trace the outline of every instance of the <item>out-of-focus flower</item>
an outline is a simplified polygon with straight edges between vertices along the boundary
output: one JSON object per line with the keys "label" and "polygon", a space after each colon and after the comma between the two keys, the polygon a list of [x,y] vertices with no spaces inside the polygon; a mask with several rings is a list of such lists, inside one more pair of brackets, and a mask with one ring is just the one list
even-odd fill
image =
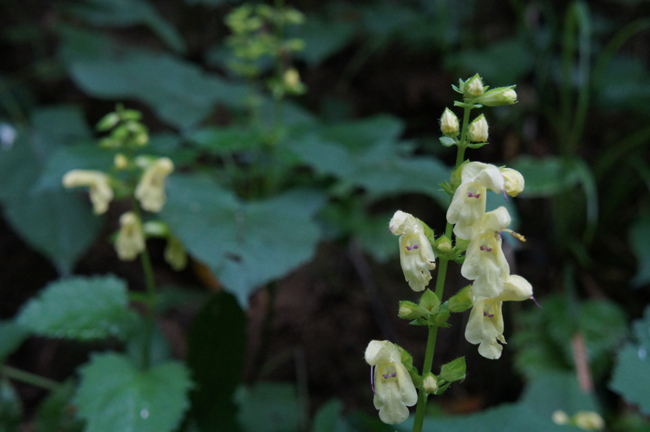
{"label": "out-of-focus flower", "polygon": [[164,187],[164,182],[166,177],[173,172],[174,168],[173,162],[167,157],[163,157],[158,159],[154,162],[146,169],[135,190],[135,196],[140,202],[142,209],[153,212],[159,212],[162,208],[166,201],[166,197]]}
{"label": "out-of-focus flower", "polygon": [[394,215],[390,222],[390,232],[399,236],[400,260],[405,278],[411,288],[415,291],[423,291],[431,279],[430,270],[434,270],[436,266],[434,253],[430,243],[425,234],[425,230],[423,224],[417,219],[410,214],[398,210]]}
{"label": "out-of-focus flower", "polygon": [[109,204],[114,195],[109,183],[109,177],[104,173],[100,171],[88,170],[73,170],[66,173],[62,180],[63,185],[67,188],[88,186],[91,200],[95,214],[102,214],[106,212]]}
{"label": "out-of-focus flower", "polygon": [[120,223],[121,227],[115,243],[115,249],[120,260],[133,261],[143,250],[144,252],[146,246],[141,222],[137,215],[133,212],[126,212],[120,218]]}
{"label": "out-of-focus flower", "polygon": [[503,176],[504,180],[504,188],[506,193],[510,196],[515,197],[521,193],[524,189],[525,185],[525,180],[521,173],[513,169],[509,168],[501,168],[500,171]]}
{"label": "out-of-focus flower", "polygon": [[370,342],[365,352],[365,358],[368,364],[374,367],[373,377],[374,405],[379,411],[379,417],[384,423],[391,424],[401,423],[408,418],[409,414],[408,406],[414,406],[417,402],[417,394],[410,375],[401,361],[401,353],[397,346],[388,341],[374,341]]}

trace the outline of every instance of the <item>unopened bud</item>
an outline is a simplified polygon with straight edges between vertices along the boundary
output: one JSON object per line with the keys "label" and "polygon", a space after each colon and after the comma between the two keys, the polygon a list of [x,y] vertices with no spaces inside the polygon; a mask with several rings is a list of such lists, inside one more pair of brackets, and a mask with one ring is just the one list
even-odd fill
{"label": "unopened bud", "polygon": [[461,290],[450,298],[449,297],[448,304],[449,311],[454,313],[463,312],[469,308],[473,307],[473,298],[474,294],[471,284]]}
{"label": "unopened bud", "polygon": [[295,86],[300,84],[300,76],[298,71],[294,68],[289,68],[284,74],[284,78],[285,84],[291,87]]}
{"label": "unopened bud", "polygon": [[556,410],[552,415],[552,419],[555,424],[560,425],[568,424],[570,420],[568,416],[565,412],[561,410]]}
{"label": "unopened bud", "polygon": [[508,196],[516,197],[524,190],[525,182],[524,178],[521,173],[513,169],[509,168],[501,168],[500,171],[504,179],[504,188]]}
{"label": "unopened bud", "polygon": [[469,139],[473,142],[486,142],[488,138],[488,124],[483,114],[480,115],[470,123],[468,130]]}
{"label": "unopened bud", "polygon": [[424,391],[428,394],[430,394],[435,393],[438,389],[437,381],[434,375],[430,373],[423,379],[422,383]]}
{"label": "unopened bud", "polygon": [[436,245],[437,249],[441,251],[442,252],[449,252],[452,248],[452,244],[450,240],[445,236],[443,236],[437,241]]}
{"label": "unopened bud", "polygon": [[469,79],[465,84],[464,89],[464,93],[466,97],[474,98],[480,96],[484,93],[484,89],[481,77],[477,74]]}
{"label": "unopened bud", "polygon": [[596,412],[584,411],[580,411],[573,416],[573,419],[577,427],[584,430],[602,430],[605,426],[604,421],[600,415]]}
{"label": "unopened bud", "polygon": [[441,124],[441,130],[443,134],[448,135],[457,135],[459,130],[459,121],[456,115],[448,108],[446,108],[440,120]]}
{"label": "unopened bud", "polygon": [[407,319],[411,320],[420,318],[428,313],[425,309],[418,305],[410,301],[400,301],[399,306],[399,310],[398,315],[400,318]]}
{"label": "unopened bud", "polygon": [[517,94],[515,90],[513,85],[509,87],[501,87],[489,90],[479,97],[473,101],[473,103],[480,104],[491,107],[514,104],[517,102]]}
{"label": "unopened bud", "polygon": [[128,165],[128,160],[125,155],[119,153],[115,155],[114,160],[114,165],[117,170],[124,170]]}

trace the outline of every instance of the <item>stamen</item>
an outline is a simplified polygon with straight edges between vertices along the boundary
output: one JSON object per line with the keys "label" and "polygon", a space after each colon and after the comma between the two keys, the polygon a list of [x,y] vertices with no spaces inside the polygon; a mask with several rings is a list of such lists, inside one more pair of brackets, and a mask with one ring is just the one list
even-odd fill
{"label": "stamen", "polygon": [[412,246],[412,249],[418,249],[419,247],[419,245],[415,244],[417,245]]}
{"label": "stamen", "polygon": [[494,249],[491,248],[486,249],[487,252],[490,252]]}
{"label": "stamen", "polygon": [[481,194],[479,194],[481,193],[477,194],[476,193],[475,198],[480,198]]}
{"label": "stamen", "polygon": [[396,375],[396,372],[391,373],[393,374],[383,374],[382,376],[386,379],[393,377],[397,376]]}
{"label": "stamen", "polygon": [[371,387],[374,395],[375,392],[374,385],[374,369],[375,365],[371,366]]}
{"label": "stamen", "polygon": [[504,188],[503,191],[503,195],[506,202],[508,202],[508,197],[506,192]]}
{"label": "stamen", "polygon": [[481,247],[480,245],[480,250],[483,251],[487,248],[483,245]]}
{"label": "stamen", "polygon": [[494,316],[494,314],[489,314],[488,312],[484,311],[483,314],[484,317],[493,318]]}
{"label": "stamen", "polygon": [[526,241],[525,237],[521,234],[518,233],[511,230],[505,230],[507,231],[514,237],[520,241],[522,242],[526,242]]}
{"label": "stamen", "polygon": [[531,295],[530,300],[531,298],[540,309],[541,307],[541,306],[536,300],[534,297],[534,296]]}
{"label": "stamen", "polygon": [[494,316],[494,314],[489,314],[487,315],[489,318],[493,318]]}
{"label": "stamen", "polygon": [[469,199],[470,198],[478,198],[476,199],[480,198],[481,193],[475,194],[475,195],[470,192],[468,194]]}

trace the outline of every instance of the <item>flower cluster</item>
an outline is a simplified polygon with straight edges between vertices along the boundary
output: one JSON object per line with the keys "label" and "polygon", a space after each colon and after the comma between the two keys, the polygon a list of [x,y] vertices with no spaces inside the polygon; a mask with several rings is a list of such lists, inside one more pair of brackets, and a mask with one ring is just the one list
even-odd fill
{"label": "flower cluster", "polygon": [[524,189],[524,179],[518,171],[478,162],[469,162],[460,167],[457,174],[461,181],[454,194],[447,215],[447,221],[454,226],[454,233],[458,239],[469,241],[461,272],[466,279],[473,281],[472,288],[474,306],[469,319],[465,334],[467,341],[473,344],[479,344],[479,354],[490,359],[497,359],[501,356],[502,345],[497,342],[505,344],[503,318],[501,310],[503,301],[521,301],[532,298],[532,287],[524,278],[510,274],[510,268],[502,250],[502,234],[507,231],[522,241],[524,238],[507,228],[512,221],[506,207],[500,207],[490,212],[486,212],[486,195],[488,190],[500,194],[516,196]]}
{"label": "flower cluster", "polygon": [[130,261],[136,259],[145,249],[146,236],[164,237],[167,241],[165,258],[175,270],[179,270],[185,267],[187,260],[185,250],[180,242],[161,221],[142,222],[138,206],[149,212],[157,213],[161,211],[166,201],[165,180],[174,170],[174,163],[168,157],[156,157],[143,155],[135,156],[136,152],[147,144],[149,139],[146,127],[139,122],[141,115],[138,111],[124,109],[118,105],[116,112],[109,113],[98,124],[97,128],[101,131],[112,131],[110,135],[100,141],[100,147],[120,152],[115,154],[113,168],[107,171],[74,169],[65,174],[61,182],[65,188],[88,187],[95,214],[103,214],[107,212],[111,201],[115,198],[133,197],[134,208],[120,216],[120,228],[115,241],[115,250],[121,260]]}

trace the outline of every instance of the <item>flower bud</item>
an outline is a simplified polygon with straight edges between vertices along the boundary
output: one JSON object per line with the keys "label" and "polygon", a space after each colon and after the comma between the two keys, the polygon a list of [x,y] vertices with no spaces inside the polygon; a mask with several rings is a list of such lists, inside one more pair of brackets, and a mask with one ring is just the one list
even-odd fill
{"label": "flower bud", "polygon": [[429,313],[424,309],[418,305],[410,301],[400,301],[399,306],[399,310],[398,315],[400,318],[412,320],[417,319]]}
{"label": "flower bud", "polygon": [[473,142],[486,142],[488,138],[488,124],[483,114],[480,115],[470,123],[468,130],[469,139]]}
{"label": "flower bud", "polygon": [[479,97],[473,101],[473,103],[480,104],[491,107],[514,104],[517,103],[517,94],[514,88],[516,86],[510,86],[508,87],[501,87],[489,90]]}
{"label": "flower bud", "polygon": [[284,81],[286,85],[290,87],[294,87],[300,84],[300,76],[298,71],[294,68],[289,68],[284,74]]}
{"label": "flower bud", "polygon": [[596,412],[584,411],[580,411],[573,416],[573,419],[577,427],[584,430],[602,430],[605,426],[604,421],[600,415]]}
{"label": "flower bud", "polygon": [[450,240],[445,236],[443,236],[436,242],[436,246],[439,251],[444,252],[449,252],[452,248],[452,244]]}
{"label": "flower bud", "polygon": [[560,425],[568,424],[570,420],[568,416],[565,412],[561,410],[556,410],[552,415],[552,419],[555,424]]}
{"label": "flower bud", "polygon": [[145,250],[145,241],[140,220],[134,212],[126,212],[120,218],[120,223],[121,227],[115,243],[115,248],[120,260],[131,261],[135,259],[141,252]]}
{"label": "flower bud", "polygon": [[430,373],[423,379],[422,384],[423,388],[426,393],[429,394],[435,393],[438,389],[437,381],[434,375]]}
{"label": "flower bud", "polygon": [[465,82],[464,89],[464,93],[465,97],[470,98],[474,98],[480,96],[484,93],[484,89],[481,77],[477,74]]}
{"label": "flower bud", "polygon": [[448,299],[448,305],[449,311],[455,313],[462,312],[470,308],[474,305],[473,299],[474,293],[471,285],[468,285],[453,296]]}
{"label": "flower bud", "polygon": [[503,176],[504,180],[504,188],[506,192],[509,196],[515,197],[521,193],[524,189],[525,183],[524,177],[517,171],[513,169],[509,168],[501,168],[500,171]]}
{"label": "flower bud", "polygon": [[457,135],[459,130],[459,121],[456,115],[448,108],[446,108],[440,120],[441,124],[441,130],[443,134],[448,135]]}
{"label": "flower bud", "polygon": [[114,160],[114,165],[117,170],[124,170],[128,165],[128,160],[125,155],[119,153],[115,155]]}

